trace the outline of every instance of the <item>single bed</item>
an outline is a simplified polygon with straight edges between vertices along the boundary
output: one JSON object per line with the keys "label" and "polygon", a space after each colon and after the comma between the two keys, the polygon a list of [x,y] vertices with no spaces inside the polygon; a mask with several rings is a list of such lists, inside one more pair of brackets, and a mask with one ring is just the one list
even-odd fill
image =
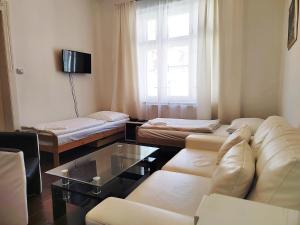
{"label": "single bed", "polygon": [[120,139],[124,138],[124,134],[125,124],[130,118],[124,118],[114,121],[106,121],[98,120],[90,118],[81,117],[68,120],[60,121],[49,123],[40,124],[32,127],[30,126],[23,126],[22,129],[24,131],[33,131],[37,133],[39,138],[39,145],[41,151],[49,152],[53,154],[54,166],[58,166],[60,162],[59,158],[59,154],[72,149],[86,144],[93,143],[98,147],[105,144],[113,142]]}
{"label": "single bed", "polygon": [[229,134],[227,131],[229,125],[223,125],[219,124],[215,121],[210,122],[206,120],[186,120],[188,125],[184,125],[185,121],[181,120],[172,119],[171,123],[175,122],[176,126],[166,126],[164,119],[159,118],[155,120],[153,124],[153,120],[137,128],[137,143],[142,144],[158,146],[167,146],[185,148],[185,139],[188,135],[193,134],[201,134],[223,136],[228,136]]}

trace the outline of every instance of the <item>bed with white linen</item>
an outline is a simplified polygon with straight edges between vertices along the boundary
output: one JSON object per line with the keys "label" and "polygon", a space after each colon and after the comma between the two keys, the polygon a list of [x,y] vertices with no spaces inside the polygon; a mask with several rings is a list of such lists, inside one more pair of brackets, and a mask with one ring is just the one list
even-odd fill
{"label": "bed with white linen", "polygon": [[188,135],[193,134],[200,134],[222,136],[226,137],[227,136],[243,126],[246,125],[250,127],[252,131],[253,136],[257,129],[264,120],[260,118],[239,118],[232,121],[230,125],[224,125],[220,124],[218,120],[189,120],[181,119],[159,118],[151,120],[146,123],[137,129],[137,143],[151,145],[162,146],[185,147],[185,139]]}
{"label": "bed with white linen", "polygon": [[100,145],[106,144],[122,138],[124,137],[124,132],[125,124],[129,119],[128,115],[121,113],[106,111],[102,111],[89,115],[86,117],[82,117],[65,120],[39,124],[32,126],[23,126],[22,131],[34,131],[38,133],[40,149],[41,151],[52,152],[54,159],[54,165],[59,166],[59,154],[77,147],[94,142],[96,142]]}
{"label": "bed with white linen", "polygon": [[218,120],[190,120],[182,119],[160,118],[155,119],[151,120],[139,127],[137,131],[137,143],[143,144],[160,146],[185,147],[185,139],[188,135],[197,133],[200,134],[214,135],[223,136],[227,136],[229,135],[227,131],[228,125],[221,125]]}

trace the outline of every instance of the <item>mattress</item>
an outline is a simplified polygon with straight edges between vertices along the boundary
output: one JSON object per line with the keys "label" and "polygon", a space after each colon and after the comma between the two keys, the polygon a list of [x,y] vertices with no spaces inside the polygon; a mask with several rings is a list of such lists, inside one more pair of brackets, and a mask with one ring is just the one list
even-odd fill
{"label": "mattress", "polygon": [[126,118],[128,119],[118,120],[120,121],[107,122],[103,124],[96,126],[73,132],[65,134],[59,135],[57,136],[59,145],[65,144],[70,142],[79,140],[87,137],[94,134],[110,130],[114,128],[123,127],[125,127],[125,123],[130,119]]}
{"label": "mattress", "polygon": [[207,133],[211,133],[221,125],[219,121],[220,120],[194,120],[184,119],[164,118],[157,118],[155,119],[149,120],[148,122],[142,125],[143,128],[161,130],[166,130],[179,131],[188,132]]}
{"label": "mattress", "polygon": [[75,132],[78,131],[90,128],[99,126],[107,122],[106,121],[93,119],[92,118],[82,117],[81,117],[79,118],[75,118],[71,119],[52,122],[38,124],[32,127],[28,126],[25,126],[25,128],[33,129],[39,131],[43,131],[54,134],[56,136]]}
{"label": "mattress", "polygon": [[[160,146],[169,146],[180,147],[184,148],[185,146],[185,139],[188,135],[193,134],[201,134],[203,133],[188,132],[171,130],[153,129],[148,129],[145,127],[141,127],[138,129],[137,138],[137,142],[142,144],[146,144]],[[215,130],[211,133],[205,133],[205,135],[209,135],[224,136],[226,137],[230,134],[225,130],[230,126],[228,125],[221,125],[220,127]]]}

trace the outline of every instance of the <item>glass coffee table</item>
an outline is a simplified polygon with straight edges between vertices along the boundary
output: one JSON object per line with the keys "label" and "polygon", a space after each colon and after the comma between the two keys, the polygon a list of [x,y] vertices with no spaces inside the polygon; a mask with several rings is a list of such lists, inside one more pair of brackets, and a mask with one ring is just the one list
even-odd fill
{"label": "glass coffee table", "polygon": [[135,188],[153,172],[156,170],[154,153],[159,149],[157,148],[131,144],[119,143],[115,143],[92,153],[55,168],[46,172],[47,174],[59,177],[60,179],[52,184],[51,188],[52,192],[52,198],[53,214],[54,220],[58,219],[66,214],[66,203],[77,205],[87,211],[106,198],[111,196],[115,197],[124,198]]}

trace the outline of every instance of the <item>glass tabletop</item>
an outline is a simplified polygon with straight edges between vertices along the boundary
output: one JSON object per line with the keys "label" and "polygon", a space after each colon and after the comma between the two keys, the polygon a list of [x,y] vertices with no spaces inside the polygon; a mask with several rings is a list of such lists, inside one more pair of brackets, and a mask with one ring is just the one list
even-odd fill
{"label": "glass tabletop", "polygon": [[127,170],[133,166],[146,158],[159,149],[157,148],[151,147],[132,144],[116,143],[87,155],[60,166],[46,172],[48,174],[56,176],[63,178],[89,184],[100,187]]}

